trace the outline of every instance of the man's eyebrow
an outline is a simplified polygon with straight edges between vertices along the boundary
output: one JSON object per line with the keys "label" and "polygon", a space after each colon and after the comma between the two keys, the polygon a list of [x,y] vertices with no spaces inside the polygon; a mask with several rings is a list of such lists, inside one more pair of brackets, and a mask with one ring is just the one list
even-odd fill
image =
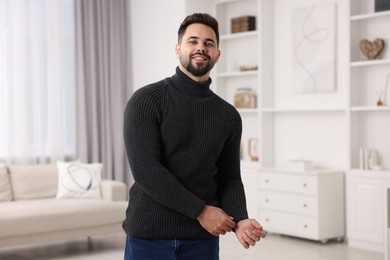
{"label": "man's eyebrow", "polygon": [[[190,40],[194,39],[199,40],[200,38],[196,36],[191,36],[187,38],[187,41]],[[214,40],[210,38],[206,38],[205,41],[205,42],[210,41],[214,43],[216,42]]]}

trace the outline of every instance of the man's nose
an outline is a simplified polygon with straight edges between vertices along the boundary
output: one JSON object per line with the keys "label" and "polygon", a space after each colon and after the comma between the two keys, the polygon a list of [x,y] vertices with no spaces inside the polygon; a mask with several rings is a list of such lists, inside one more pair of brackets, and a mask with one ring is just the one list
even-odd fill
{"label": "man's nose", "polygon": [[206,50],[203,45],[204,44],[200,45],[199,45],[197,49],[197,52],[204,53],[206,52]]}

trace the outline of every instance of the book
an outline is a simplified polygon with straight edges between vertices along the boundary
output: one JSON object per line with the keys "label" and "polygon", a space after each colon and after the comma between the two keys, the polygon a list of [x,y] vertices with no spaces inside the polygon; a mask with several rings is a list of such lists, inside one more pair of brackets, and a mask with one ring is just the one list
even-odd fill
{"label": "book", "polygon": [[390,10],[390,0],[375,0],[375,12]]}

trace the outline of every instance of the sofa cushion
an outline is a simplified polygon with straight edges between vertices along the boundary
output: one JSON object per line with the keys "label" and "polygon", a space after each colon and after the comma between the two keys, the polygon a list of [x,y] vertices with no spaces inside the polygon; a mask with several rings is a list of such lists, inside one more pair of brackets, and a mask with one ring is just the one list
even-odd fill
{"label": "sofa cushion", "polygon": [[9,173],[13,195],[14,200],[34,199],[43,198],[55,197],[57,190],[58,176],[57,172],[57,168],[55,164],[43,164],[41,165],[8,165]]}
{"label": "sofa cushion", "polygon": [[12,200],[12,195],[10,183],[6,165],[5,164],[0,162],[0,202],[3,201],[8,201]]}
{"label": "sofa cushion", "polygon": [[58,189],[56,197],[59,198],[86,198],[101,199],[101,190],[100,185],[103,165],[99,163],[90,164],[86,164],[77,162],[64,162],[58,161],[57,164],[59,177],[58,180]]}
{"label": "sofa cushion", "polygon": [[0,211],[8,214],[0,214],[0,219],[1,227],[0,238],[53,232],[105,225],[117,223],[120,225],[125,217],[125,213],[127,205],[127,201],[121,201],[115,202],[103,200],[85,199],[60,199],[50,198],[46,199],[28,200],[4,202],[0,203]]}

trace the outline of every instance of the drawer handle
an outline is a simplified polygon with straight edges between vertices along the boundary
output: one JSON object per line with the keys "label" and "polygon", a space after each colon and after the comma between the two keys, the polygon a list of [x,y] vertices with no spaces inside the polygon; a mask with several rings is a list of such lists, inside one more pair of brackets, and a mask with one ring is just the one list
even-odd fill
{"label": "drawer handle", "polygon": [[269,180],[267,179],[265,179],[265,183],[269,183]]}
{"label": "drawer handle", "polygon": [[269,201],[268,197],[267,199],[266,197],[265,202],[268,203]]}
{"label": "drawer handle", "polygon": [[265,218],[265,221],[268,222],[271,220],[269,218]]}
{"label": "drawer handle", "polygon": [[302,207],[307,208],[307,204],[306,203],[302,205],[304,206]]}
{"label": "drawer handle", "polygon": [[304,224],[304,228],[308,228],[308,225],[306,224]]}
{"label": "drawer handle", "polygon": [[303,183],[303,187],[307,187],[307,184],[305,183]]}

